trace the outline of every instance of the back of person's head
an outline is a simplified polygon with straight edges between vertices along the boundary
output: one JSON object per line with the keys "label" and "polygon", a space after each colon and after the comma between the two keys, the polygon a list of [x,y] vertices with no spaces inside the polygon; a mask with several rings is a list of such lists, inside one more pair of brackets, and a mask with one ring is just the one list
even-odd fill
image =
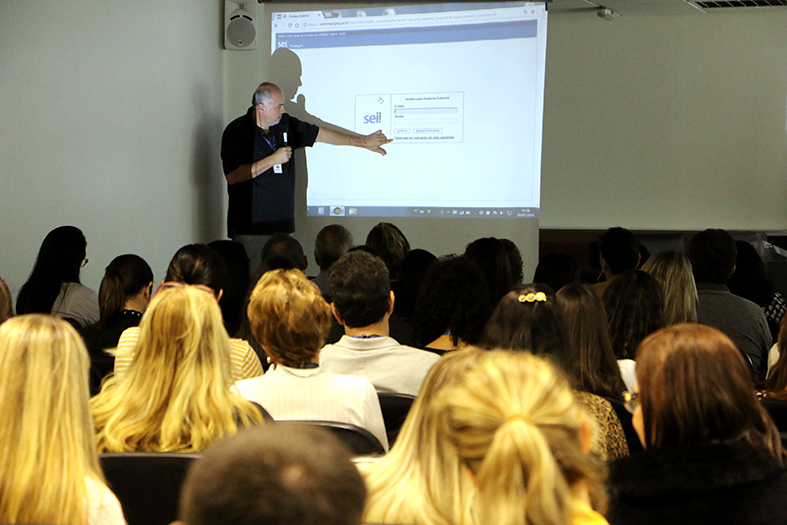
{"label": "back of person's head", "polygon": [[366,237],[365,245],[371,247],[387,266],[392,279],[398,278],[402,263],[405,257],[411,248],[409,242],[400,229],[391,223],[382,222],[375,225]]}
{"label": "back of person's head", "polygon": [[364,515],[364,523],[433,523],[438,515],[447,523],[464,523],[467,510],[461,506],[461,489],[467,478],[461,469],[457,455],[452,448],[444,448],[438,438],[442,431],[442,420],[434,402],[436,397],[441,390],[457,383],[468,370],[475,368],[488,352],[470,347],[447,353],[431,367],[424,380],[396,440],[389,453],[373,463],[360,463],[359,467],[364,475],[369,493]]}
{"label": "back of person's head", "polygon": [[626,270],[637,268],[640,257],[639,243],[633,233],[626,229],[621,227],[614,227],[608,229],[599,239],[598,245],[600,256],[606,263],[609,267],[611,273],[615,275],[619,274]]}
{"label": "back of person's head", "polygon": [[500,241],[505,249],[509,259],[512,277],[514,284],[522,284],[524,279],[523,266],[523,261],[519,249],[515,243],[509,239],[505,238],[501,238]]}
{"label": "back of person's head", "polygon": [[744,441],[769,453],[781,462],[782,448],[778,431],[756,397],[749,367],[739,351],[728,337],[714,328],[698,324],[679,324],[660,330],[644,340],[637,352],[637,378],[639,386],[645,446],[649,449],[681,447],[718,442]]}
{"label": "back of person's head", "polygon": [[184,483],[180,505],[180,519],[187,525],[253,525],[266,524],[289,525],[360,525],[366,494],[364,483],[345,446],[324,429],[282,422],[259,428],[248,429],[213,445],[193,464]]}
{"label": "back of person's head", "polygon": [[518,285],[502,298],[492,313],[483,333],[480,344],[486,348],[503,348],[511,350],[529,351],[537,355],[549,356],[571,376],[575,376],[578,363],[570,358],[566,337],[566,331],[560,307],[554,296],[550,294],[539,284]]}
{"label": "back of person's head", "polygon": [[673,250],[659,252],[648,259],[642,267],[642,270],[651,275],[661,284],[664,294],[664,321],[666,326],[686,322],[697,322],[697,311],[698,295],[690,261],[684,254]]}
{"label": "back of person's head", "polygon": [[331,316],[330,307],[321,296],[318,288],[299,269],[270,271],[264,274],[255,287],[251,295],[248,312],[252,330],[257,340],[274,362],[291,367],[299,367],[311,361],[318,353],[323,344],[331,324]]}
{"label": "back of person's head", "polygon": [[348,229],[341,225],[336,224],[326,226],[320,230],[315,240],[314,254],[315,260],[321,271],[326,271],[343,255],[352,247],[354,241],[352,234]]}
{"label": "back of person's head", "polygon": [[398,282],[396,288],[396,300],[395,313],[399,316],[405,319],[410,320],[420,291],[424,280],[430,268],[434,265],[437,260],[436,256],[427,250],[419,249],[413,249],[407,254],[403,260]]}
{"label": "back of person's head", "polygon": [[192,285],[163,289],[156,294],[140,324],[140,334],[127,375],[121,380],[112,377],[104,382],[101,392],[90,401],[98,431],[96,440],[99,451],[116,452],[131,451],[172,452],[200,451],[212,441],[237,430],[239,421],[242,425],[261,419],[253,406],[229,391],[234,379],[231,370],[229,339],[215,297],[207,290]]}
{"label": "back of person's head", "polygon": [[417,301],[412,322],[422,344],[426,345],[434,341],[448,331],[455,346],[460,340],[467,344],[477,344],[492,310],[490,294],[483,274],[475,262],[463,256],[450,256],[441,259],[432,266],[427,274]]}
{"label": "back of person's head", "polygon": [[737,249],[735,242],[731,235],[722,229],[707,229],[696,234],[691,240],[689,255],[696,282],[707,282],[719,284],[726,284],[735,268]]}
{"label": "back of person's head", "polygon": [[763,307],[770,304],[774,287],[767,276],[764,262],[755,248],[751,243],[744,241],[736,241],[737,252],[735,270],[728,280],[727,285],[732,293],[745,298]]}
{"label": "back of person's head", "polygon": [[150,267],[145,260],[135,254],[124,254],[113,259],[107,267],[99,289],[99,300],[100,318],[95,327],[100,330],[109,326],[122,312],[127,300],[152,287],[153,273]]}
{"label": "back of person's head", "polygon": [[7,283],[0,277],[0,324],[14,315],[12,297]]}
{"label": "back of person's head", "polygon": [[22,287],[17,298],[16,309],[18,314],[35,313],[50,313],[55,300],[60,292],[61,284],[68,282],[79,283],[81,265],[85,259],[87,242],[81,230],[73,226],[61,226],[50,231],[42,242],[35,264],[27,281]]}
{"label": "back of person's head", "polygon": [[265,244],[261,253],[261,262],[269,258],[275,256],[284,256],[290,259],[295,263],[296,267],[302,270],[306,270],[306,262],[303,249],[299,241],[290,235],[285,233],[276,233]]}
{"label": "back of person's head", "polygon": [[231,240],[217,240],[206,245],[217,252],[224,262],[226,273],[226,285],[220,301],[220,305],[226,328],[230,335],[234,335],[240,327],[243,318],[242,309],[251,283],[250,262],[244,246],[239,242]]}
{"label": "back of person's head", "polygon": [[580,282],[580,275],[578,266],[574,258],[569,254],[554,252],[544,255],[537,267],[533,279],[534,282],[548,285],[552,290],[557,291],[567,284]]}
{"label": "back of person's head", "polygon": [[345,325],[351,328],[364,327],[381,322],[390,308],[390,283],[388,270],[384,262],[380,258],[361,250],[349,252],[343,256],[333,265],[329,279],[329,285],[331,290],[333,303]]}
{"label": "back of person's head", "polygon": [[493,304],[497,303],[503,296],[511,290],[514,284],[514,280],[508,255],[504,245],[499,239],[490,237],[478,239],[467,245],[464,256],[476,262],[484,274],[491,293]]}
{"label": "back of person's head", "polygon": [[617,359],[634,359],[636,348],[645,337],[664,326],[663,315],[663,292],[661,286],[653,276],[641,270],[626,270],[613,280],[603,293],[602,299],[609,324],[613,350]]}
{"label": "back of person's head", "polygon": [[490,351],[475,368],[467,372],[458,383],[439,392],[435,404],[444,421],[437,439],[444,448],[453,449],[463,467],[473,475],[465,477],[474,487],[465,494],[464,503],[471,501],[477,524],[564,524],[573,522],[576,502],[573,490],[578,483],[587,485],[592,493],[602,493],[599,468],[586,452],[589,441],[586,416],[576,403],[570,386],[559,370],[543,359],[524,352]]}
{"label": "back of person's head", "polygon": [[226,268],[220,255],[214,250],[203,244],[191,244],[183,247],[178,250],[170,261],[164,281],[193,285],[202,285],[211,288],[217,294],[226,287]]}
{"label": "back of person's head", "polygon": [[68,323],[48,315],[34,314],[15,317],[0,325],[0,345],[3,355],[0,365],[0,402],[4,408],[3,423],[0,428],[0,523],[84,523],[87,496],[86,477],[103,482],[93,440],[93,425],[88,408],[88,378],[89,358],[82,339]]}
{"label": "back of person's head", "polygon": [[612,347],[609,335],[609,326],[601,299],[588,286],[578,283],[571,283],[562,287],[557,293],[557,300],[561,307],[567,330],[568,349],[573,356],[572,360],[578,363],[577,377],[579,389],[598,395],[620,398],[625,387]]}

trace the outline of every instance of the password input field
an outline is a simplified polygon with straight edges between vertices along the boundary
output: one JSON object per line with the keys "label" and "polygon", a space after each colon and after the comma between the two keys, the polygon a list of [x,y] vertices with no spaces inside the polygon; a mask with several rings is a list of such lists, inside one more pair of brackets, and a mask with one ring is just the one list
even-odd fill
{"label": "password input field", "polygon": [[432,108],[398,108],[394,109],[394,114],[403,116],[408,115],[421,115],[444,114],[454,114],[458,113],[458,107],[434,107]]}

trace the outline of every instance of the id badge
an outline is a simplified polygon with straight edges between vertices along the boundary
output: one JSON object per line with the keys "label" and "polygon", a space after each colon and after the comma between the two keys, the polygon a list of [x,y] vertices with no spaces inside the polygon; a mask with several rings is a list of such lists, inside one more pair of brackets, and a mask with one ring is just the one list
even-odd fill
{"label": "id badge", "polygon": [[273,170],[275,174],[282,174],[283,172],[282,165],[280,164],[278,164],[273,166]]}

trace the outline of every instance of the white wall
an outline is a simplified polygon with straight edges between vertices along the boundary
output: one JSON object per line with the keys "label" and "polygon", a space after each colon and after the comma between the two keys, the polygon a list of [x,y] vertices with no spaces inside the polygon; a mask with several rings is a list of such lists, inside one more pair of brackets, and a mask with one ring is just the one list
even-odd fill
{"label": "white wall", "polygon": [[610,23],[599,19],[593,13],[549,15],[542,183],[542,228],[605,228],[618,224],[634,229],[702,229],[713,227],[742,230],[787,230],[787,133],[785,129],[787,94],[787,8],[719,9],[712,13],[683,16],[622,16]]}
{"label": "white wall", "polygon": [[[131,252],[145,257],[161,280],[169,258],[182,244],[219,238],[225,234],[225,191],[218,154],[222,127],[246,109],[253,88],[264,78],[269,43],[262,37],[258,51],[222,51],[222,2],[212,0],[112,1],[0,0],[0,121],[4,126],[0,150],[0,272],[15,293],[27,277],[44,234],[60,224],[78,224],[87,235],[90,262],[83,272],[83,282],[97,289],[105,265],[117,254]],[[594,16],[550,15],[544,129],[542,228],[605,228],[613,223],[646,230],[721,227],[732,229],[787,229],[787,153],[785,129],[787,90],[787,9],[777,8],[688,16],[621,17],[608,24]],[[415,246],[425,246],[461,223],[436,223],[429,229],[402,227]],[[528,262],[526,274],[534,269],[538,235],[518,231],[518,223],[508,223]],[[299,237],[309,253],[316,229],[299,221]],[[475,236],[468,233],[435,252],[460,251]],[[362,242],[373,221],[352,227],[358,242]],[[261,33],[272,5],[260,6]],[[490,115],[500,110],[491,86]]]}
{"label": "white wall", "polygon": [[137,253],[149,262],[157,280],[163,278],[167,263],[178,246],[191,242],[212,240],[224,234],[224,186],[220,171],[219,146],[222,123],[222,82],[220,4],[214,0],[131,1],[39,0],[32,2],[0,0],[0,118],[4,134],[0,146],[0,275],[8,281],[14,295],[26,279],[45,233],[63,223],[79,226],[87,236],[89,264],[83,269],[82,282],[97,289],[107,262],[120,253]]}

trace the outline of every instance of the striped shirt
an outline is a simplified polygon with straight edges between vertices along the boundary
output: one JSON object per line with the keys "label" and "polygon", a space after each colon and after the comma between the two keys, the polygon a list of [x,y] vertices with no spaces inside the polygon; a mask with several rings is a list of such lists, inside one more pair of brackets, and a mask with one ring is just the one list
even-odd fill
{"label": "striped shirt", "polygon": [[[263,368],[257,355],[245,340],[230,338],[230,351],[233,379],[237,381],[263,375]],[[117,348],[118,354],[115,360],[114,371],[116,377],[121,378],[125,375],[134,357],[134,349],[139,338],[140,327],[132,327],[127,329],[121,334]]]}

